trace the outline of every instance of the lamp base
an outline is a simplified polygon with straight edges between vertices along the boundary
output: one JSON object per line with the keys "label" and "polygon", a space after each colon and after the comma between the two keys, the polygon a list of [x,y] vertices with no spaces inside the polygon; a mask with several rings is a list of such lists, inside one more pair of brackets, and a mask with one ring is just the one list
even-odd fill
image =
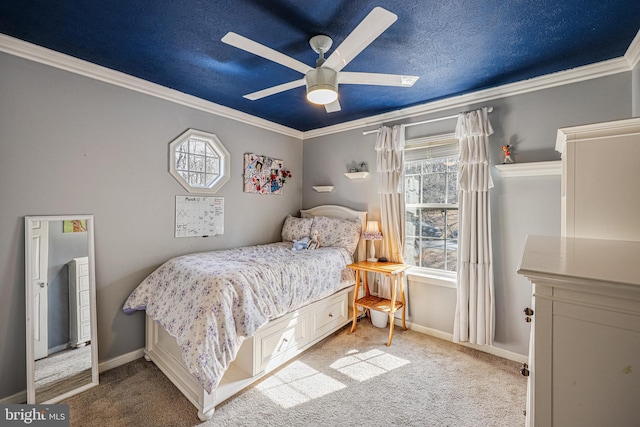
{"label": "lamp base", "polygon": [[375,250],[374,241],[372,240],[370,241],[370,245],[369,258],[366,260],[369,262],[377,262],[378,260],[375,255]]}

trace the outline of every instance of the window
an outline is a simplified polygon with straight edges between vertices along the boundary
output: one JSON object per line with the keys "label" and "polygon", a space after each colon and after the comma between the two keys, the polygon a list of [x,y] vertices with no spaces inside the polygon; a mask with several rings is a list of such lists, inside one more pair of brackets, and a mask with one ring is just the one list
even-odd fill
{"label": "window", "polygon": [[190,129],[170,143],[170,172],[181,184],[188,191],[194,193],[214,193],[224,185],[229,179],[229,173],[230,155],[217,137],[213,134]]}
{"label": "window", "polygon": [[458,215],[458,142],[453,134],[407,141],[405,150],[405,177],[406,233],[405,262],[418,267],[453,272],[457,271]]}

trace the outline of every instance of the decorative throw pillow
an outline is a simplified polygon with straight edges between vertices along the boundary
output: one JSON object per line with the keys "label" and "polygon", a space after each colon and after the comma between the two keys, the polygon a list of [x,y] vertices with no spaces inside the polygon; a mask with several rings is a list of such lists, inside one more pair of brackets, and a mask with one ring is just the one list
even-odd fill
{"label": "decorative throw pillow", "polygon": [[324,247],[329,246],[345,248],[350,254],[354,253],[357,247],[362,231],[360,220],[352,220],[317,216],[313,218],[313,223],[311,227],[311,233],[318,232],[318,238],[320,246]]}
{"label": "decorative throw pillow", "polygon": [[311,227],[313,222],[313,218],[299,218],[288,215],[285,221],[282,229],[281,234],[282,241],[288,241],[301,240],[305,237],[309,237],[311,234]]}

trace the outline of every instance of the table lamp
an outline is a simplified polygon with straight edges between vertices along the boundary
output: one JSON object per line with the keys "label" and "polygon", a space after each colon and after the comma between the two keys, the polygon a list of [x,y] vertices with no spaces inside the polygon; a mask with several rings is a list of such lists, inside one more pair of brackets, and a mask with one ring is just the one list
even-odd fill
{"label": "table lamp", "polygon": [[375,247],[374,240],[382,240],[382,234],[379,230],[378,223],[377,221],[367,221],[367,225],[365,230],[362,235],[363,239],[370,240],[370,257],[366,260],[372,262],[377,262],[377,258],[375,256]]}

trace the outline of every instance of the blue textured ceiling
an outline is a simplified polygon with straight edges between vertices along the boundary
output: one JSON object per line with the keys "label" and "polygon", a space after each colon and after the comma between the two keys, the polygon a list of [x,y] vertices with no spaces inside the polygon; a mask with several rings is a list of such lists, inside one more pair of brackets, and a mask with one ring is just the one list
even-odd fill
{"label": "blue textured ceiling", "polygon": [[[264,1],[252,0],[104,0],[100,1],[42,0],[1,0],[0,5],[0,33],[116,70],[301,131],[314,129],[611,59],[623,56],[640,27],[640,0],[472,0],[414,0],[392,1],[347,0],[341,1],[279,0]],[[343,71],[387,73],[417,75],[420,79],[410,88],[351,85],[341,85],[339,89],[342,111],[331,113],[306,101],[302,87],[254,101],[243,98],[245,94],[300,78],[300,73],[220,42],[225,33],[234,31],[312,66],[317,56],[307,44],[311,36],[324,33],[334,39],[334,49],[376,5],[398,14],[398,20],[349,64]]]}

